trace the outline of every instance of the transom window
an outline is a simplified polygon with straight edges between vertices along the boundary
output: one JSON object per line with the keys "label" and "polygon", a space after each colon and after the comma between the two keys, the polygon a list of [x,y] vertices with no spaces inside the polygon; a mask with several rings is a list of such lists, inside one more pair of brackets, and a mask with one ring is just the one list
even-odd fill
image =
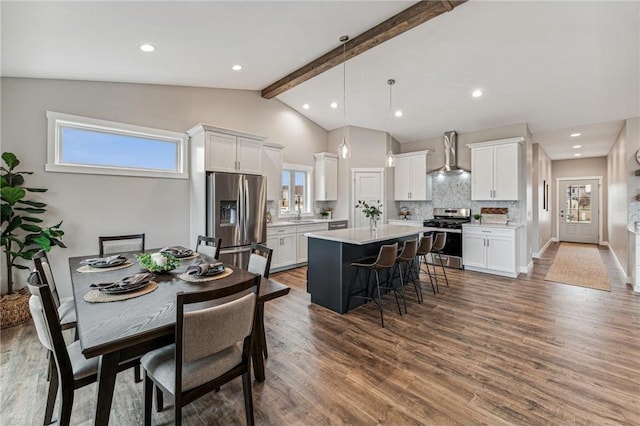
{"label": "transom window", "polygon": [[311,213],[311,197],[310,192],[311,184],[310,179],[312,167],[296,165],[284,165],[282,170],[281,179],[281,191],[280,214],[297,214],[299,209],[303,213]]}
{"label": "transom window", "polygon": [[46,171],[63,172],[177,178],[188,178],[186,165],[187,149],[185,134],[65,114],[48,111],[48,150]]}

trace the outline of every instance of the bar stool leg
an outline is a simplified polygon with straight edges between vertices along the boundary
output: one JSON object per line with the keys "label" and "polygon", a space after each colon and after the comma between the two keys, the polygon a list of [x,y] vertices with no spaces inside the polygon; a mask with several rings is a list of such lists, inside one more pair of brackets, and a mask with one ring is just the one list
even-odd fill
{"label": "bar stool leg", "polygon": [[378,306],[380,313],[381,324],[382,328],[384,328],[383,307],[381,295],[380,286],[379,273],[377,269],[373,271],[375,271],[376,280],[376,284],[378,296],[377,299],[373,297],[374,303]]}
{"label": "bar stool leg", "polygon": [[439,260],[442,268],[444,277],[445,279],[446,286],[449,287],[448,279],[447,277],[445,268],[443,262],[442,264],[442,259],[441,254],[439,251],[438,256]]}
{"label": "bar stool leg", "polygon": [[434,283],[433,276],[432,278],[431,272],[426,259],[426,255],[423,255],[419,260],[419,270],[423,270],[421,265],[423,262],[426,267],[426,271],[428,275],[432,288],[434,295],[435,295],[437,291],[436,286]]}
{"label": "bar stool leg", "polygon": [[[407,309],[406,298],[404,292],[404,282],[403,277],[402,264],[401,263],[397,264],[397,268],[399,268],[400,288],[401,297],[402,297],[405,309],[405,314],[407,314]],[[394,289],[394,293],[396,296],[396,300],[398,303],[398,307],[400,315],[402,315],[402,314],[395,287],[392,282],[392,288]]]}

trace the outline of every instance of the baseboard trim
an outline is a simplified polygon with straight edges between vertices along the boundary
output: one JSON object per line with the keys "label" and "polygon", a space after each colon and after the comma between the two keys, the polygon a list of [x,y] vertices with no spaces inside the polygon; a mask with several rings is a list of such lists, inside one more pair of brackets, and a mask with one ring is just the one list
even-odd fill
{"label": "baseboard trim", "polygon": [[535,258],[541,258],[544,253],[552,243],[553,241],[553,239],[549,239],[546,244],[542,247],[542,249],[537,252],[537,253],[532,256]]}
{"label": "baseboard trim", "polygon": [[518,273],[520,273],[527,274],[531,272],[533,268],[533,261],[530,261],[527,266],[523,267],[522,266],[518,267]]}
{"label": "baseboard trim", "polygon": [[616,265],[619,270],[623,275],[625,277],[625,281],[626,283],[631,285],[635,292],[640,292],[640,289],[633,285],[633,280],[631,276],[627,274],[619,260],[615,252],[611,246],[608,243],[606,244],[614,260]]}

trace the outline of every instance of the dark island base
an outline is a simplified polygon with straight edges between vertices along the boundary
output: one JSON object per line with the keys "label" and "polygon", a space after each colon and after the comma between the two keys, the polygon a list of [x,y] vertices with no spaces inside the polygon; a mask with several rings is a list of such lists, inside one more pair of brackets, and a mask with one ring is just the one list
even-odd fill
{"label": "dark island base", "polygon": [[[320,305],[342,314],[347,312],[346,302],[353,274],[356,270],[350,266],[352,262],[377,255],[381,246],[398,242],[400,250],[404,241],[418,238],[418,234],[414,235],[362,245],[358,245],[309,237],[308,242],[308,267],[307,290],[311,295],[311,302]],[[364,303],[362,299],[351,298],[349,310]],[[358,280],[364,279],[364,273],[358,275]]]}

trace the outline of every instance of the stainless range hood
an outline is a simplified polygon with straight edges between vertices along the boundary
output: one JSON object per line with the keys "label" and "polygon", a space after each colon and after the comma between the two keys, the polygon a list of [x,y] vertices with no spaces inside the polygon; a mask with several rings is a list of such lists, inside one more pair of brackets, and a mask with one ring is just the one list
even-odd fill
{"label": "stainless range hood", "polygon": [[443,140],[444,146],[445,162],[442,167],[429,171],[428,174],[457,174],[466,172],[470,172],[469,170],[462,168],[457,165],[457,133],[454,131],[449,131],[444,133]]}

